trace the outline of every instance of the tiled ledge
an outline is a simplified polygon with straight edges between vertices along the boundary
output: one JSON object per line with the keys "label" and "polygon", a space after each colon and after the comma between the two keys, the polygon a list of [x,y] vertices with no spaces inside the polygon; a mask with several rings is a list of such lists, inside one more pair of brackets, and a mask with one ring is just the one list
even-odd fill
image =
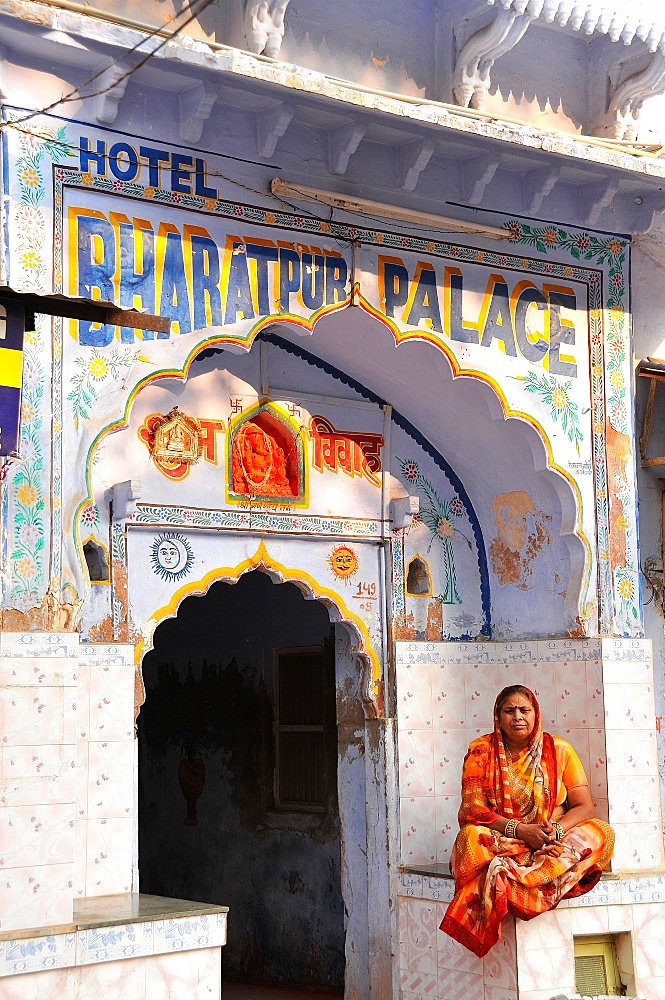
{"label": "tiled ledge", "polygon": [[63,968],[206,948],[222,947],[226,942],[227,907],[216,905],[135,893],[84,898],[74,901],[74,923],[50,928],[38,928],[0,934],[0,977]]}
{"label": "tiled ledge", "polygon": [[[590,892],[573,900],[562,901],[558,907],[599,906],[665,902],[665,869],[635,873],[614,872],[603,875],[599,883]],[[402,866],[398,877],[399,895],[446,902],[452,901],[454,891],[454,880],[450,874],[447,864],[424,866]]]}

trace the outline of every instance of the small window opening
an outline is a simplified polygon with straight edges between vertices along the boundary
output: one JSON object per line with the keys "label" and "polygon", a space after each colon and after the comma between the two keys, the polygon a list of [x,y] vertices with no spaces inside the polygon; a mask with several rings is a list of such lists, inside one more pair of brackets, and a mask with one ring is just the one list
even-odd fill
{"label": "small window opening", "polygon": [[302,647],[288,650],[276,650],[275,657],[275,804],[278,809],[312,812],[324,812],[326,798],[326,701],[327,687],[325,675],[328,657],[324,647]]}
{"label": "small window opening", "polygon": [[414,596],[430,596],[432,593],[432,584],[428,566],[426,562],[418,556],[415,556],[409,563],[407,575],[407,594]]}
{"label": "small window opening", "polygon": [[83,550],[89,576],[91,583],[107,583],[109,580],[109,573],[106,552],[103,546],[97,543],[90,538],[83,546]]}
{"label": "small window opening", "polygon": [[626,996],[626,987],[620,976],[616,942],[612,935],[574,937],[575,991],[584,996]]}

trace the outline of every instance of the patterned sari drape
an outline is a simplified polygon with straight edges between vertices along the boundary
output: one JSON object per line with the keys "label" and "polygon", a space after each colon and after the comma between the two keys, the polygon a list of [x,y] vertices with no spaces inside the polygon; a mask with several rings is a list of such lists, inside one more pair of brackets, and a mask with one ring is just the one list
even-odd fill
{"label": "patterned sari drape", "polygon": [[[462,780],[462,802],[459,813],[461,828],[454,845],[450,864],[455,880],[455,893],[440,928],[481,958],[501,937],[501,923],[507,913],[526,920],[555,907],[562,898],[583,894],[593,888],[612,855],[614,835],[610,826],[602,820],[592,819],[576,825],[557,846],[558,856],[537,855],[520,840],[506,837],[488,827],[499,816],[531,823],[544,823],[552,817],[561,784],[554,738],[542,731],[538,703],[532,694],[537,719],[528,747],[513,760],[506,752],[495,705],[495,724],[493,733],[473,741],[465,759]],[[586,778],[576,755],[571,752],[571,760],[565,774],[569,787],[586,784]]]}

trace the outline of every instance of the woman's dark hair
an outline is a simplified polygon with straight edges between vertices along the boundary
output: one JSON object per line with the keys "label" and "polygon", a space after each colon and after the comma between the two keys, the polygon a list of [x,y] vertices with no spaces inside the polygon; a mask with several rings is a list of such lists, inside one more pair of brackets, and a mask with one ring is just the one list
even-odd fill
{"label": "woman's dark hair", "polygon": [[519,694],[527,698],[535,710],[536,707],[534,695],[528,688],[522,685],[511,685],[504,688],[497,697],[496,702],[496,711],[497,717],[507,699],[513,695]]}

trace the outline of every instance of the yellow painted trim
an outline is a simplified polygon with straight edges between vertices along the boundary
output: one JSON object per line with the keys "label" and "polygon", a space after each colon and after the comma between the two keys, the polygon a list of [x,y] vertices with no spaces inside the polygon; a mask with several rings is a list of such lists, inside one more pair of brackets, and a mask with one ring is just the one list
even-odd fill
{"label": "yellow painted trim", "polygon": [[19,350],[7,348],[0,348],[0,385],[7,387],[20,388],[22,381],[22,371],[23,353]]}
{"label": "yellow painted trim", "polygon": [[424,593],[414,593],[408,590],[405,585],[405,594],[409,597],[419,598],[432,597],[432,575],[428,561],[421,556],[417,551],[407,564],[406,569],[407,570],[405,580],[408,581],[408,576],[411,565],[416,559],[425,566],[429,584],[429,589]]}
{"label": "yellow painted trim", "polygon": [[[210,571],[197,581],[191,581],[175,591],[168,603],[158,609],[151,615],[150,620],[160,624],[162,620],[175,617],[180,604],[186,597],[198,594],[205,594],[213,583],[219,580],[237,582],[242,575],[261,566],[277,573],[287,582],[299,582],[304,583],[315,599],[327,600],[339,610],[343,620],[352,624],[360,635],[361,643],[359,651],[369,660],[371,669],[371,690],[374,697],[379,696],[381,687],[381,664],[372,644],[366,624],[355,612],[351,611],[337,592],[320,584],[312,576],[301,569],[286,566],[273,559],[268,553],[265,542],[261,540],[254,554],[235,566],[219,567]],[[135,649],[136,664],[140,663],[145,651],[145,640],[140,640]]]}
{"label": "yellow painted trim", "polygon": [[111,567],[108,547],[91,532],[85,539],[81,539],[81,546],[82,552],[84,547],[89,541],[93,541],[97,545],[105,552],[107,568],[109,574],[107,580],[93,580],[89,578],[90,586],[110,586],[111,571]]}

